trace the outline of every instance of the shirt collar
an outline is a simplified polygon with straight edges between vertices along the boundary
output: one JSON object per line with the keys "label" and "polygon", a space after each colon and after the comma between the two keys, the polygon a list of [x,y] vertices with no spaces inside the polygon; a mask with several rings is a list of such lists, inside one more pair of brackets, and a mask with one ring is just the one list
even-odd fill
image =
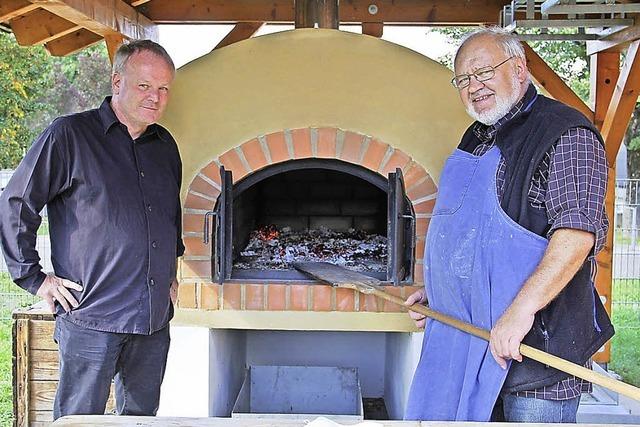
{"label": "shirt collar", "polygon": [[102,123],[105,135],[111,128],[111,127],[119,122],[110,104],[112,96],[107,96],[102,103],[98,109],[99,116]]}
{"label": "shirt collar", "polygon": [[[103,126],[104,133],[107,134],[113,126],[120,123],[111,106],[112,96],[107,96],[98,109],[99,116]],[[169,140],[168,132],[155,123],[148,126],[141,136],[136,139],[137,142],[144,142],[152,137],[158,137],[165,142]]]}

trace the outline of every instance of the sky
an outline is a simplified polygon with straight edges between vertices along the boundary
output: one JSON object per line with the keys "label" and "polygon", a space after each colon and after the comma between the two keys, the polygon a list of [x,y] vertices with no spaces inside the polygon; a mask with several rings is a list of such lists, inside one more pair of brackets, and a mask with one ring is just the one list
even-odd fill
{"label": "sky", "polygon": [[[177,67],[181,66],[211,51],[217,44],[234,26],[228,25],[159,25],[159,40],[171,56]],[[443,35],[424,27],[392,26],[385,26],[382,39],[398,44],[418,52],[433,59],[437,58],[455,50],[455,46],[451,45]],[[254,37],[275,32],[292,29],[292,26],[276,25],[264,25]],[[360,26],[341,26],[340,30],[360,33]]]}

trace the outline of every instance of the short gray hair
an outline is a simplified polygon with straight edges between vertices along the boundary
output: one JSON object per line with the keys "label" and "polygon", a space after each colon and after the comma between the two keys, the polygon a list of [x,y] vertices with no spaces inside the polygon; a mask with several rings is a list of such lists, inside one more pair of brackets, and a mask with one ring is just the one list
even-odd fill
{"label": "short gray hair", "polygon": [[118,73],[122,74],[127,63],[131,56],[139,52],[148,51],[153,53],[162,58],[175,73],[175,66],[170,56],[162,46],[150,40],[135,40],[122,44],[118,49],[114,57],[112,69],[112,74]]}
{"label": "short gray hair", "polygon": [[491,37],[498,43],[508,57],[516,57],[522,59],[526,64],[526,58],[523,46],[516,35],[502,28],[496,26],[492,26],[472,32],[464,38],[456,53],[454,60],[454,67],[459,54],[467,43],[478,38],[485,37]]}

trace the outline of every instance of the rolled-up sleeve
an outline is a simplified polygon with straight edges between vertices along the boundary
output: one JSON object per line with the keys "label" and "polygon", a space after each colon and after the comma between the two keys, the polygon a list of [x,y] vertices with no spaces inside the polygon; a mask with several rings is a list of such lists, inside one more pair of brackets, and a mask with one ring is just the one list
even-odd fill
{"label": "rolled-up sleeve", "polygon": [[54,122],[34,143],[15,171],[12,177],[0,196],[0,242],[9,272],[15,283],[32,294],[36,293],[45,278],[36,247],[37,231],[41,221],[40,212],[49,201],[65,189],[67,182],[67,168],[56,141],[60,136],[59,123]]}
{"label": "rolled-up sleeve", "polygon": [[571,228],[590,232],[594,234],[596,240],[592,254],[596,254],[603,248],[609,224],[606,216],[604,203],[606,194],[608,167],[604,148],[594,133],[588,129],[578,128],[572,128],[562,135],[554,151],[549,168],[549,176],[548,187],[545,197],[545,204],[550,225],[549,235],[559,228]]}

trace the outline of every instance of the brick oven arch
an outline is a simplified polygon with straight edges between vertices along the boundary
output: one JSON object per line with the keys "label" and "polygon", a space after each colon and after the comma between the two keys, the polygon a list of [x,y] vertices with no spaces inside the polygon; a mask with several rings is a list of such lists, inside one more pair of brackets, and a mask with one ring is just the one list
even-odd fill
{"label": "brick oven arch", "polygon": [[188,187],[183,205],[183,233],[186,249],[184,257],[184,267],[196,276],[210,276],[210,247],[202,243],[204,213],[213,209],[221,189],[219,169],[221,165],[233,172],[233,180],[237,182],[250,174],[272,165],[292,160],[313,158],[322,159],[335,159],[361,166],[380,175],[386,179],[389,172],[393,172],[399,167],[403,173],[406,192],[416,215],[416,279],[421,283],[425,236],[437,192],[437,188],[429,173],[407,154],[374,137],[356,132],[335,128],[310,128],[288,129],[257,137],[231,149],[212,160],[198,172]]}

